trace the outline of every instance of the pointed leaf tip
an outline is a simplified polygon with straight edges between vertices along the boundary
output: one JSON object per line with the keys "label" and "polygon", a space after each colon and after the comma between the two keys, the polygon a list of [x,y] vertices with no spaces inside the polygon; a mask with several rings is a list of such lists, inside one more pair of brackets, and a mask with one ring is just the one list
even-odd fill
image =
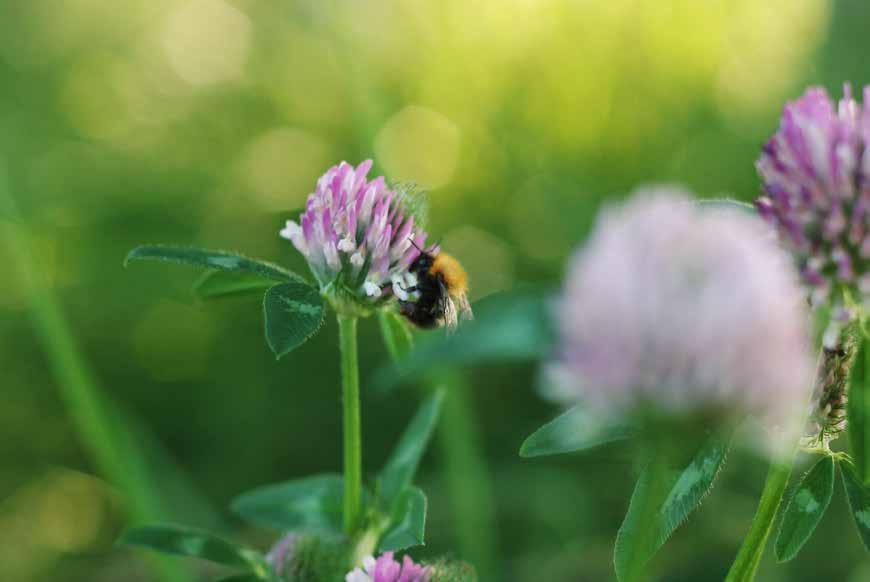
{"label": "pointed leaf tip", "polygon": [[[640,523],[640,500],[648,495],[653,484],[650,465],[646,467],[639,477],[631,499],[628,512],[620,528],[614,553],[614,562],[619,580],[626,580],[628,572],[649,561],[664,545],[676,529],[680,527],[698,507],[712,488],[726,458],[730,439],[727,435],[715,434],[707,439],[695,454],[689,464],[680,471],[668,474],[657,484],[653,502],[656,506],[653,523]],[[653,528],[651,535],[648,528]]]}
{"label": "pointed leaf tip", "polygon": [[791,561],[812,535],[828,507],[833,494],[835,464],[832,456],[825,454],[804,476],[792,492],[785,508],[779,532],[775,544],[775,552],[778,562]]}
{"label": "pointed leaf tip", "polygon": [[265,332],[267,344],[279,360],[312,337],[322,326],[325,313],[323,301],[318,289],[308,284],[294,281],[272,286],[265,294],[263,306],[265,321]]}
{"label": "pointed leaf tip", "polygon": [[849,504],[850,511],[858,533],[865,548],[870,552],[870,488],[863,484],[852,466],[846,461],[840,461],[839,464]]}
{"label": "pointed leaf tip", "polygon": [[427,398],[420,406],[417,412],[408,425],[404,433],[388,459],[379,476],[380,496],[387,510],[391,509],[398,497],[411,483],[436,426],[445,394],[444,389],[439,389]]}
{"label": "pointed leaf tip", "polygon": [[635,432],[634,428],[626,424],[608,422],[597,417],[579,404],[538,429],[523,442],[519,455],[524,458],[530,458],[588,450],[608,443],[630,438]]}
{"label": "pointed leaf tip", "polygon": [[413,487],[407,487],[398,498],[390,520],[391,528],[384,534],[379,546],[379,551],[399,551],[418,546],[425,545],[425,527],[427,511],[427,499],[425,495],[420,489]]}
{"label": "pointed leaf tip", "polygon": [[343,480],[342,475],[324,474],[262,487],[241,495],[232,501],[231,508],[233,512],[250,523],[273,528],[283,531],[306,531],[340,533],[342,529],[343,495]]}
{"label": "pointed leaf tip", "polygon": [[174,525],[154,525],[133,528],[126,531],[119,540],[119,544],[145,548],[168,554],[198,558],[208,561],[229,566],[250,568],[262,561],[262,557],[256,551],[234,544],[206,531]]}
{"label": "pointed leaf tip", "polygon": [[238,253],[189,247],[162,245],[143,245],[135,248],[129,252],[124,261],[125,266],[134,261],[153,261],[180,264],[218,271],[239,272],[246,272],[274,281],[292,281],[305,282],[302,277],[278,265],[265,261],[249,258]]}

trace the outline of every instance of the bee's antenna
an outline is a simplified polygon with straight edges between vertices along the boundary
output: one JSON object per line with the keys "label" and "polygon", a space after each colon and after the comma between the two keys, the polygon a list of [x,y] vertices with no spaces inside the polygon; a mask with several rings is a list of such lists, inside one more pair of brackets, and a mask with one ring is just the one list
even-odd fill
{"label": "bee's antenna", "polygon": [[[424,254],[431,255],[431,253],[425,248],[421,248],[414,240],[412,236],[408,239],[415,248],[420,252]],[[429,249],[433,249],[440,246],[442,239],[438,239],[440,240],[436,243],[427,247]]]}

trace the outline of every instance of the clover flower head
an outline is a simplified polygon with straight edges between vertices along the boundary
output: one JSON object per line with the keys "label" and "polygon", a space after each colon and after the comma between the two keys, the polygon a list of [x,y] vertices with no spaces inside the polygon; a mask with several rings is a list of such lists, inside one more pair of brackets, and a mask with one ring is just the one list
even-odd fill
{"label": "clover flower head", "polygon": [[265,559],[276,575],[281,576],[285,574],[292,564],[300,538],[298,534],[289,533],[280,539],[272,548]]}
{"label": "clover flower head", "polygon": [[809,352],[806,306],[795,270],[762,221],[739,211],[699,206],[683,191],[669,186],[639,192],[623,206],[606,209],[600,216],[587,245],[574,255],[556,311],[560,340],[556,358],[549,367],[547,394],[565,403],[583,402],[602,417],[654,412],[659,416],[681,419],[699,413],[754,414],[777,425],[791,423],[809,392],[813,367]]}
{"label": "clover flower head", "polygon": [[833,308],[832,325],[826,334],[825,343],[830,347],[836,342],[839,329],[854,317],[870,297],[870,272],[863,269],[870,256],[870,149],[870,86],[864,89],[863,105],[852,99],[850,87],[846,84],[843,97],[836,105],[823,88],[810,88],[798,99],[785,106],[778,130],[765,145],[756,166],[763,181],[763,195],[756,201],[756,207],[763,218],[776,227],[782,241],[795,257],[814,305],[830,304]]}
{"label": "clover flower head", "polygon": [[428,582],[431,575],[431,569],[414,563],[410,557],[405,556],[401,564],[395,560],[393,552],[386,552],[376,559],[370,555],[363,559],[363,568],[356,568],[345,577],[346,582]]}
{"label": "clover flower head", "polygon": [[427,236],[413,210],[413,205],[407,193],[390,189],[381,175],[369,181],[367,175],[372,166],[372,160],[367,160],[355,167],[345,162],[331,168],[318,180],[315,191],[308,197],[306,207],[298,222],[289,220],[279,235],[292,242],[299,252],[303,254],[324,292],[340,287],[363,305],[377,305],[389,297],[387,290],[392,282],[405,280],[410,266],[424,247]]}

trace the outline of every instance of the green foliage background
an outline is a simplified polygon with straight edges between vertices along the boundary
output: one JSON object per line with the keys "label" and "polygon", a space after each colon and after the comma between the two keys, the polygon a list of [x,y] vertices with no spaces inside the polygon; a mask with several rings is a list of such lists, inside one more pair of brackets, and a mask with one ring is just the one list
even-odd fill
{"label": "green foliage background", "polygon": [[[243,528],[223,509],[236,494],[263,484],[340,469],[341,445],[336,325],[330,320],[313,340],[278,363],[264,344],[259,302],[249,298],[198,305],[189,292],[198,275],[186,269],[143,264],[125,271],[122,258],[137,243],[164,242],[236,250],[306,272],[294,249],[276,235],[289,211],[301,206],[319,174],[335,161],[375,158],[375,170],[396,182],[414,180],[430,192],[430,232],[470,270],[474,299],[506,288],[557,284],[570,251],[583,239],[600,204],[646,182],[682,182],[705,198],[727,194],[749,201],[759,189],[753,166],[759,147],[776,126],[780,106],[808,84],[821,84],[838,94],[840,82],[851,80],[856,90],[870,80],[866,59],[870,6],[857,0],[684,0],[416,2],[412,1],[134,0],[4,1],[0,2],[0,153],[38,259],[103,390],[154,443],[171,455],[156,465],[164,485],[181,471],[204,503],[222,511],[224,533],[266,548],[274,533]],[[112,546],[125,521],[120,495],[101,479],[75,428],[27,315],[29,293],[7,245],[0,250],[0,579],[12,581],[149,580],[153,576],[141,554]],[[534,367],[491,366],[469,372],[467,386],[492,478],[499,580],[612,580],[611,551],[637,473],[623,444],[582,456],[521,460],[517,453],[524,438],[558,412],[536,396]],[[669,582],[721,580],[751,519],[767,468],[749,452],[732,453],[717,488],[653,563]],[[794,562],[777,567],[770,551],[759,576],[763,581],[870,580],[870,565],[852,529],[839,489],[818,533]],[[366,381],[388,357],[373,319],[361,324],[365,467],[372,473],[380,467],[420,398],[410,387],[387,398],[366,391]],[[437,555],[456,548],[463,503],[446,495],[442,451],[436,445],[424,461],[418,484],[429,494],[429,545],[418,557]],[[180,521],[210,526],[207,510],[191,511],[190,491],[162,491]]]}

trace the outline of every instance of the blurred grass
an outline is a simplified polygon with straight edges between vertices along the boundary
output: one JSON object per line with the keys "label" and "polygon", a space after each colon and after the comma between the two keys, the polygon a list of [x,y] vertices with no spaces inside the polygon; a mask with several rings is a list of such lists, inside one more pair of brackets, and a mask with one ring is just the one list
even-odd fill
{"label": "blurred grass", "polygon": [[[131,0],[118,7],[93,0],[70,0],[60,9],[50,0],[0,3],[0,155],[6,158],[36,259],[107,396],[148,426],[215,507],[253,486],[339,468],[342,456],[335,325],[278,365],[263,344],[259,305],[249,298],[197,306],[188,292],[195,275],[181,269],[144,266],[124,272],[120,261],[136,243],[163,242],[235,249],[305,271],[294,251],[277,237],[283,212],[300,207],[321,171],[339,159],[376,158],[376,170],[395,180],[415,180],[430,191],[430,231],[470,269],[473,299],[522,284],[557,285],[568,253],[583,238],[598,206],[643,182],[684,182],[701,195],[751,199],[759,189],[753,166],[760,144],[776,125],[780,104],[814,82],[836,91],[845,79],[859,86],[869,80],[863,58],[870,41],[863,29],[870,7],[855,0],[673,0],[445,2],[374,1]],[[33,296],[11,273],[12,250],[4,245],[0,258],[7,271],[0,294],[0,362],[4,400],[0,417],[0,540],[0,580],[147,580],[139,555],[114,550],[111,542],[124,521],[110,490],[87,475],[100,473],[80,442],[27,315]],[[523,438],[557,412],[535,395],[535,369],[492,367],[470,372],[468,398],[479,416],[475,428],[493,471],[492,490],[501,560],[493,580],[609,580],[612,542],[631,492],[631,465],[621,448],[565,459],[522,461],[515,455]],[[655,561],[669,581],[721,580],[751,518],[764,476],[764,465],[750,457],[732,458],[715,493]],[[866,561],[837,496],[819,534],[794,563],[777,567],[765,559],[760,576],[764,581],[863,580]],[[412,389],[383,400],[362,386],[366,468],[377,468],[418,400]],[[431,454],[421,470],[432,520],[427,554],[450,551],[465,516],[446,509],[461,501],[438,472],[440,458]],[[387,359],[373,321],[361,323],[362,379]],[[236,535],[265,546],[273,533],[236,529]],[[78,507],[94,507],[86,526]]]}
{"label": "blurred grass", "polygon": [[[106,399],[76,344],[73,331],[69,327],[45,278],[40,265],[35,262],[28,233],[19,216],[7,177],[4,161],[0,158],[0,204],[5,209],[6,218],[0,226],[4,241],[13,260],[11,267],[18,275],[30,300],[29,310],[35,333],[39,337],[70,417],[82,441],[103,476],[118,487],[131,524],[139,524],[173,519],[166,509],[166,501],[161,497],[153,474],[147,466],[145,449],[139,444],[144,442],[144,434],[132,435],[135,426],[130,418],[125,419],[118,409]],[[179,564],[166,559],[154,557],[152,562],[159,579],[169,582],[184,582],[192,579]]]}

